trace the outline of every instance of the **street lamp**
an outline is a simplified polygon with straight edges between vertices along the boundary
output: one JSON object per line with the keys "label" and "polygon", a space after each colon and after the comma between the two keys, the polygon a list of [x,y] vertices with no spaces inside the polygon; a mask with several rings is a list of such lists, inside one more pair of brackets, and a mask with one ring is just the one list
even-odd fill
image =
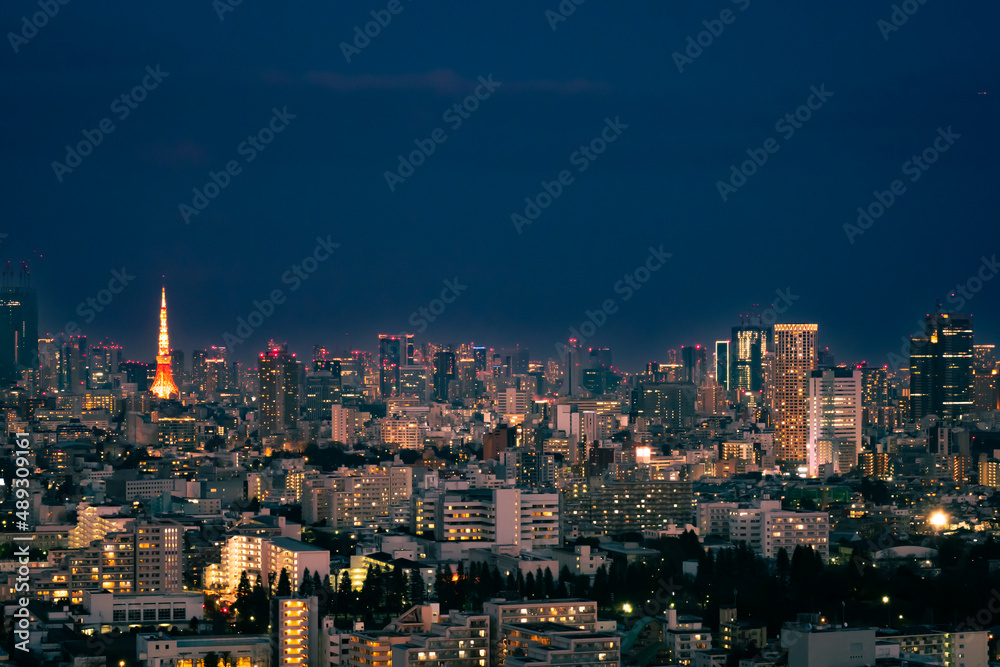
{"label": "street lamp", "polygon": [[882,601],[887,607],[887,626],[891,628],[891,611],[890,598],[887,596],[883,596]]}

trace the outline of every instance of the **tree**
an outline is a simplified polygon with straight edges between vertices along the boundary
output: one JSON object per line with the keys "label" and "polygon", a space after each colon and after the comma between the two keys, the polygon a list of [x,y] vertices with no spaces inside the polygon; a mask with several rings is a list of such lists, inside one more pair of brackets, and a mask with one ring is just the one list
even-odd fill
{"label": "tree", "polygon": [[529,572],[525,579],[524,594],[526,599],[537,599],[539,596],[536,587],[536,581],[533,573]]}
{"label": "tree", "polygon": [[555,586],[552,572],[550,568],[546,566],[543,577],[543,584],[544,598],[549,599],[555,597]]}
{"label": "tree", "polygon": [[192,616],[189,622],[189,629],[193,632],[198,632],[200,624],[199,620],[196,616]]}
{"label": "tree", "polygon": [[204,667],[221,667],[219,657],[215,652],[210,652],[205,655],[203,661]]}
{"label": "tree", "polygon": [[282,568],[278,580],[276,595],[276,597],[289,597],[292,595],[291,584],[288,572],[286,568]]}
{"label": "tree", "polygon": [[237,590],[234,606],[237,613],[237,621],[239,629],[243,632],[248,632],[252,631],[250,619],[253,610],[252,603],[252,589],[247,572],[245,569],[241,574]]}
{"label": "tree", "polygon": [[423,605],[426,601],[426,588],[425,583],[418,569],[411,569],[408,576],[409,598],[411,605]]}
{"label": "tree", "polygon": [[303,576],[298,593],[301,597],[308,597],[314,594],[313,585],[313,581],[308,568],[304,568]]}
{"label": "tree", "polygon": [[559,575],[558,584],[555,589],[554,596],[560,599],[570,597],[569,588],[569,584],[572,580],[573,576],[567,566],[563,566],[560,571]]}
{"label": "tree", "polygon": [[344,569],[341,574],[337,592],[337,600],[338,608],[348,613],[353,613],[354,607],[354,599],[350,576],[348,570]]}

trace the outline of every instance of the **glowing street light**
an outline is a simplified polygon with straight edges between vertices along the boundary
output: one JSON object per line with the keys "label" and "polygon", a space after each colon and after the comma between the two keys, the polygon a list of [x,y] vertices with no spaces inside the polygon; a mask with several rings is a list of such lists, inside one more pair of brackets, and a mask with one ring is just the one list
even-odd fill
{"label": "glowing street light", "polygon": [[627,603],[623,604],[622,609],[624,613],[628,614],[632,613],[633,609],[631,605],[632,604]]}
{"label": "glowing street light", "polygon": [[948,517],[944,512],[939,510],[933,513],[929,517],[929,523],[937,529],[940,529],[945,526],[948,522]]}

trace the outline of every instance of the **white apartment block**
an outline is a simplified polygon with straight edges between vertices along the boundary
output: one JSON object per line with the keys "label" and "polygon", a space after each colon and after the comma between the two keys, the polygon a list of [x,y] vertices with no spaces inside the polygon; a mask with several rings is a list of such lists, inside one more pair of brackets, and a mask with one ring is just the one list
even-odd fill
{"label": "white apartment block", "polygon": [[391,522],[391,508],[409,506],[413,488],[411,467],[395,466],[384,468],[368,466],[364,469],[355,471],[343,469],[332,475],[314,476],[308,472],[301,476],[301,489],[298,494],[302,506],[303,520],[309,524],[326,519],[329,526],[336,528],[352,528],[375,527]]}
{"label": "white apartment block", "polygon": [[319,665],[321,661],[320,648],[322,643],[320,635],[318,602],[315,595],[307,598],[291,597],[272,598],[271,603],[271,645],[272,649],[271,662],[272,667]]}
{"label": "white apartment block", "polygon": [[304,571],[308,569],[311,576],[318,571],[321,581],[330,574],[330,552],[300,541],[285,537],[270,537],[250,535],[230,535],[222,548],[221,562],[206,567],[204,581],[206,588],[217,588],[227,591],[236,591],[242,572],[246,570],[252,586],[258,573],[265,584],[271,571],[278,577],[282,569],[287,569],[293,591],[297,591],[303,580]]}
{"label": "white apartment block", "polygon": [[808,473],[811,478],[818,475],[820,465],[832,463],[837,473],[848,473],[857,463],[858,455],[862,450],[862,371],[837,368],[813,371],[809,379],[808,394],[808,438],[807,443]]}
{"label": "white apartment block", "polygon": [[388,444],[394,444],[399,449],[423,450],[423,436],[421,426],[416,419],[388,419],[381,420],[381,433],[382,441]]}
{"label": "white apartment block", "polygon": [[757,553],[766,558],[775,558],[783,547],[790,557],[796,546],[810,546],[821,555],[825,562],[829,557],[829,539],[830,521],[828,512],[818,512],[782,510],[778,500],[763,500],[755,502],[753,506],[722,502],[712,503],[699,503],[697,510],[699,534],[703,536],[712,535],[724,538],[733,543],[745,542]]}
{"label": "white apartment block", "polygon": [[[560,547],[560,524],[559,495],[555,493],[533,493],[514,488],[469,490],[458,492],[427,492],[417,503],[419,514],[415,511],[415,520],[431,523],[436,541],[484,541],[502,545],[518,545],[523,549]],[[428,509],[434,509],[434,522],[427,521]],[[432,504],[432,508],[428,506],[428,499]]]}

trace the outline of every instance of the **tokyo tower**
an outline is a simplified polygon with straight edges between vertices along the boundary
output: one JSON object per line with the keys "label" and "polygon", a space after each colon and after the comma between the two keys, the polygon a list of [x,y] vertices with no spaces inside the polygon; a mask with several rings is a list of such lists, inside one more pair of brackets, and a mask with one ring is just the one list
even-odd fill
{"label": "tokyo tower", "polygon": [[163,286],[161,296],[159,341],[158,339],[157,369],[151,391],[155,395],[161,399],[168,399],[171,395],[179,396],[179,392],[172,378],[171,361],[169,350],[166,307],[165,288]]}

